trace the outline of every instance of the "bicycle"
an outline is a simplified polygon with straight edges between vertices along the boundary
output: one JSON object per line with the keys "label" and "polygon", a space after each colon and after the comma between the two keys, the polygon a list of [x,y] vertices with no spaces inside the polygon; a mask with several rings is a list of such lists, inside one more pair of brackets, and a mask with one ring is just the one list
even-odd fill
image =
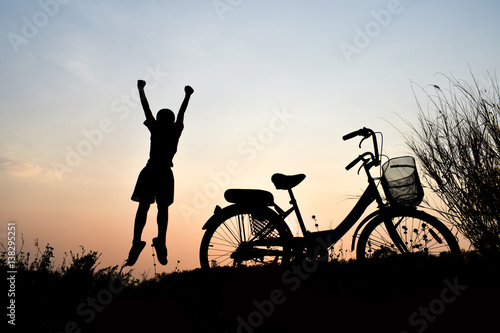
{"label": "bicycle", "polygon": [[[448,228],[435,217],[417,208],[423,198],[423,189],[418,176],[414,159],[408,156],[390,159],[381,166],[382,155],[379,151],[376,132],[368,128],[363,128],[343,136],[343,141],[361,136],[360,149],[365,139],[372,138],[373,150],[363,153],[346,166],[346,171],[361,163],[358,174],[363,168],[367,176],[368,186],[350,212],[335,229],[312,232],[307,230],[292,190],[306,178],[304,174],[292,175],[274,174],[271,179],[277,190],[288,190],[291,207],[285,211],[275,203],[272,193],[257,189],[227,189],[223,195],[231,205],[222,208],[217,205],[212,216],[203,226],[205,233],[202,239],[199,256],[202,268],[221,266],[284,265],[293,260],[328,260],[328,250],[346,234],[351,228],[358,224],[353,234],[351,251],[356,247],[356,256],[358,260],[404,253],[423,253],[429,255],[439,255],[444,252],[455,254],[459,253],[460,249],[456,238]],[[302,236],[294,237],[285,219],[295,211]],[[366,216],[358,223],[365,211],[374,201],[379,208]],[[375,178],[370,173],[372,167],[382,167],[382,176]],[[378,190],[377,180],[381,183],[385,194],[385,200]]]}

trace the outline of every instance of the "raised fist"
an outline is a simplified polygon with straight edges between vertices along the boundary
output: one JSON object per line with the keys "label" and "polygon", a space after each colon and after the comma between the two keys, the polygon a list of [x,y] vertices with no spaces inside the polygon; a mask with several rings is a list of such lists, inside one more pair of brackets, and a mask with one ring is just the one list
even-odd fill
{"label": "raised fist", "polygon": [[139,89],[143,89],[146,85],[146,81],[142,80],[138,80],[137,82],[137,86]]}
{"label": "raised fist", "polygon": [[189,86],[185,86],[185,88],[184,89],[186,94],[189,95],[193,94],[194,92],[193,88]]}

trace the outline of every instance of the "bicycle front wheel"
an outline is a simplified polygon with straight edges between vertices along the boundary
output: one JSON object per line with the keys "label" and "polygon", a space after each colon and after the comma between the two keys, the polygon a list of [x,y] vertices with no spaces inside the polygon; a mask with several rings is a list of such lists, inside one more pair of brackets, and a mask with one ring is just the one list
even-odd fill
{"label": "bicycle front wheel", "polygon": [[200,248],[200,264],[202,268],[207,268],[223,266],[233,266],[276,265],[284,264],[290,261],[289,241],[292,237],[292,233],[284,220],[268,207],[249,207],[234,205],[223,209],[214,216],[203,237]]}
{"label": "bicycle front wheel", "polygon": [[402,210],[390,209],[388,212],[378,216],[368,223],[359,237],[356,254],[358,259],[369,258],[378,258],[401,253],[421,253],[438,256],[442,253],[451,253],[456,254],[461,252],[456,238],[446,226],[435,217],[425,212],[416,210]]}

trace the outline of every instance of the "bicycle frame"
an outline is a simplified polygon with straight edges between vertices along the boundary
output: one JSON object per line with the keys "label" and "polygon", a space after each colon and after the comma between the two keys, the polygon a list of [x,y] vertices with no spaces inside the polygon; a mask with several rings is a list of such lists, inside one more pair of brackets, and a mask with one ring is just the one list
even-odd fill
{"label": "bicycle frame", "polygon": [[370,165],[364,161],[363,166],[367,175],[369,184],[355,205],[349,213],[339,225],[335,229],[313,232],[307,231],[296,200],[291,189],[287,190],[291,199],[290,203],[292,207],[286,211],[282,209],[276,204],[273,206],[283,220],[293,212],[296,214],[303,237],[319,237],[329,246],[330,246],[338,241],[357,223],[367,209],[373,202],[377,202],[379,209],[368,216],[363,220],[356,230],[355,235],[363,225],[374,217],[381,214],[387,206],[384,202],[378,191],[375,180],[371,175],[369,171]]}

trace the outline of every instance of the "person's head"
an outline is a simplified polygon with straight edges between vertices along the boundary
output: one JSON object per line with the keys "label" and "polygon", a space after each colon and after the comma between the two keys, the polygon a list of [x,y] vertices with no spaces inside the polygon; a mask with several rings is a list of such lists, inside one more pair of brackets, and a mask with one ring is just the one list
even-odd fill
{"label": "person's head", "polygon": [[160,124],[164,125],[168,125],[173,124],[175,120],[175,116],[173,112],[171,110],[167,109],[162,109],[158,111],[156,119]]}

